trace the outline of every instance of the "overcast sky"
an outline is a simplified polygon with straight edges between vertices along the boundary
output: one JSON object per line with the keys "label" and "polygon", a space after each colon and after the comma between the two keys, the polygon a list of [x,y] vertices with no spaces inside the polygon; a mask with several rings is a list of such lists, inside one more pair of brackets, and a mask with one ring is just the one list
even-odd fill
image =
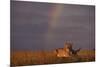
{"label": "overcast sky", "polygon": [[26,2],[18,1],[15,1],[11,2],[11,49],[18,50],[42,50],[51,49],[60,48],[64,46],[64,41],[67,40],[73,42],[73,46],[76,50],[76,48],[90,49],[94,49],[95,47],[95,35],[94,37],[95,29],[94,30],[95,22],[95,8],[94,6],[84,5],[85,6],[79,5],[61,4],[57,4],[34,2]]}

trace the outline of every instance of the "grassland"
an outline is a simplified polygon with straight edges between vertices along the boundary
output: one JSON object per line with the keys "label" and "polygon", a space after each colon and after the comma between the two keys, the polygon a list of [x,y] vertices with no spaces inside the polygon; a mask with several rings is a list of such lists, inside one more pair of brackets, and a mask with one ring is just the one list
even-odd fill
{"label": "grassland", "polygon": [[36,65],[47,64],[51,64],[66,63],[81,62],[86,62],[95,61],[95,51],[93,50],[82,50],[76,55],[74,55],[70,57],[66,58],[61,58],[57,57],[55,52],[51,51],[15,51],[11,53],[11,66],[16,66],[31,65]]}

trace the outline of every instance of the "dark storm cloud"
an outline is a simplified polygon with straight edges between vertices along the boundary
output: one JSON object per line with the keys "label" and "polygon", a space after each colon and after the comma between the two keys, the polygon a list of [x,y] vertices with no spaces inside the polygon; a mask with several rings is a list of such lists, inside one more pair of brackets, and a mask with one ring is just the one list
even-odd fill
{"label": "dark storm cloud", "polygon": [[[19,2],[15,2],[14,4],[14,2],[11,4],[15,6],[12,6],[12,10],[13,8],[12,13],[12,18],[16,25],[17,24],[26,24],[24,23],[28,24],[27,23],[33,24],[37,24],[45,22],[49,21],[48,20],[48,13],[50,9],[50,7],[51,5],[46,4],[46,5],[39,3],[27,3]],[[14,13],[13,14],[13,12],[14,12]]]}
{"label": "dark storm cloud", "polygon": [[61,15],[61,17],[58,24],[57,23],[56,29],[55,27],[52,31],[55,37],[54,37],[55,39],[53,40],[57,40],[57,39],[62,42],[64,42],[61,40],[69,40],[73,41],[75,45],[73,46],[76,47],[89,48],[91,48],[89,49],[94,48],[94,38],[95,40],[94,35],[95,35],[94,32],[95,32],[94,29],[95,16],[94,13],[95,13],[94,9],[95,11],[94,7],[87,6],[83,6],[77,5],[76,6],[72,5],[68,5],[66,6],[65,6]]}
{"label": "dark storm cloud", "polygon": [[[12,1],[11,4],[11,49],[18,50],[35,50],[52,49],[62,47],[65,40],[71,40],[74,44],[74,48],[78,48],[80,47],[84,49],[88,48],[89,49],[93,49],[95,47],[94,34],[95,30],[94,32],[95,12],[95,7],[93,6],[89,6],[83,5],[85,6],[79,5],[70,5],[62,4],[63,8],[61,14],[61,15],[58,22],[57,21],[57,26],[51,30],[50,31],[50,35],[48,35],[49,25],[50,20],[52,16],[51,15],[52,8],[55,7],[56,4],[43,3],[35,2],[28,2],[16,1]],[[46,35],[51,37],[51,39],[49,43],[46,43],[47,39],[46,40]]]}

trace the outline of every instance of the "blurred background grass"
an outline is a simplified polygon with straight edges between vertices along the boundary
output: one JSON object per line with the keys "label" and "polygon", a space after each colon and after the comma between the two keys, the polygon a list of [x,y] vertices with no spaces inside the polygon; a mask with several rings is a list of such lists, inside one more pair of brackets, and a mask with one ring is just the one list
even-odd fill
{"label": "blurred background grass", "polygon": [[95,61],[95,51],[93,50],[82,50],[76,55],[74,55],[70,57],[57,57],[55,52],[53,51],[15,51],[11,53],[11,66],[17,66],[30,65],[34,65],[47,64],[51,64],[66,63],[81,62],[86,62]]}

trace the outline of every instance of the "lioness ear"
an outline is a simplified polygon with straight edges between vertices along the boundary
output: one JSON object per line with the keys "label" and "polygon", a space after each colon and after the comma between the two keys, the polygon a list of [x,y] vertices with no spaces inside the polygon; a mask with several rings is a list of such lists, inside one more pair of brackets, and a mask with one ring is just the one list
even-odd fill
{"label": "lioness ear", "polygon": [[54,53],[58,53],[58,52],[57,48],[55,51],[54,49]]}

